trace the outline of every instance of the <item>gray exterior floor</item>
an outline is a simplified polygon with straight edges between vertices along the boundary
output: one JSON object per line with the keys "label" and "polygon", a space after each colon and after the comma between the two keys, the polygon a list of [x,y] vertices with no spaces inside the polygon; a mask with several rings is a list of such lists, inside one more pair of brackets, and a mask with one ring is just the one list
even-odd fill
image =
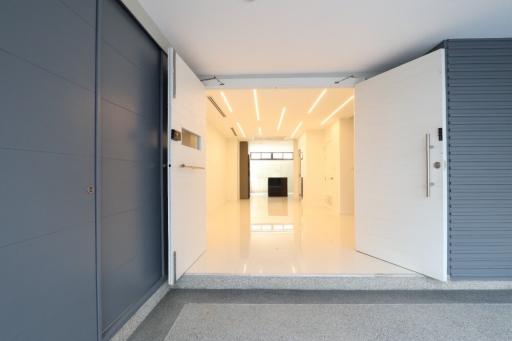
{"label": "gray exterior floor", "polygon": [[320,340],[328,341],[347,340],[359,341],[374,340],[390,341],[405,340],[427,341],[448,340],[485,341],[511,340],[512,336],[512,304],[485,304],[481,303],[461,304],[274,304],[203,304],[191,303],[185,305],[164,341],[180,341],[197,340],[224,341],[295,340],[299,341]]}
{"label": "gray exterior floor", "polygon": [[[512,290],[496,290],[482,291],[478,290],[460,291],[369,291],[304,291],[282,290],[185,290],[179,289],[170,291],[150,314],[130,338],[131,341],[150,340],[156,341],[165,340],[167,335],[185,306],[189,304],[195,304],[206,305],[210,304],[231,306],[239,304],[261,305],[261,308],[269,309],[268,305],[312,305],[316,309],[322,309],[321,305],[338,305],[341,310],[351,308],[342,306],[355,305],[404,305],[404,311],[420,311],[416,305],[426,305],[441,304],[450,311],[452,305],[459,305],[458,309],[465,308],[459,304],[475,305],[483,305],[492,304],[497,305],[497,310],[511,307],[502,305],[512,303]],[[190,309],[186,308],[183,312],[188,313],[184,318],[190,317]],[[500,327],[506,328],[497,320]],[[182,324],[179,331],[184,332]]]}

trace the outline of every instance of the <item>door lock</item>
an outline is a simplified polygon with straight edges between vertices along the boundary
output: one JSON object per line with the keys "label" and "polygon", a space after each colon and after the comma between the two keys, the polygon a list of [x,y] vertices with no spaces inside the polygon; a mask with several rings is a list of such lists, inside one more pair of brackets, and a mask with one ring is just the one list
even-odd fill
{"label": "door lock", "polygon": [[94,192],[94,187],[93,185],[89,185],[88,187],[87,185],[87,193],[89,194],[93,194]]}

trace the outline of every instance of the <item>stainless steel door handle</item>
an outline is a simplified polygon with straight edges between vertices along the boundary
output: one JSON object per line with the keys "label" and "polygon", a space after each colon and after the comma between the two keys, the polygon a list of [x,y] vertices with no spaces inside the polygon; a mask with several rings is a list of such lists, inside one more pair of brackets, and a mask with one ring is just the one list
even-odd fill
{"label": "stainless steel door handle", "polygon": [[200,166],[196,166],[184,164],[182,164],[181,163],[180,168],[198,169],[205,169],[205,167]]}
{"label": "stainless steel door handle", "polygon": [[431,150],[433,147],[431,144],[431,139],[430,134],[426,133],[426,143],[425,147],[426,151],[426,196],[428,199],[431,195],[431,187],[434,185],[431,181],[431,168],[430,170],[431,164]]}

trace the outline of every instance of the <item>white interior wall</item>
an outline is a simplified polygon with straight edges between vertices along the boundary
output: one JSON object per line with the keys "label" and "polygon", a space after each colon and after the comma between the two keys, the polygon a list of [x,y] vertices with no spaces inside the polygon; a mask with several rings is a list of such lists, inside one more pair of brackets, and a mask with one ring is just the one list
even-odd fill
{"label": "white interior wall", "polygon": [[[224,178],[226,193],[226,201],[234,201],[239,200],[239,182],[240,178],[239,173],[239,141],[235,139],[227,139],[226,145],[227,149],[225,169],[225,180]],[[223,166],[220,164],[216,166]]]}
{"label": "white interior wall", "polygon": [[[304,188],[303,189],[303,194],[302,192],[303,196],[305,192],[305,186],[307,171],[306,163],[306,159],[307,157],[305,152],[306,148],[307,140],[307,136],[304,132],[303,134],[301,134],[297,140],[298,155],[299,163],[299,180],[298,180],[300,184],[301,179],[302,180]],[[305,200],[305,196],[301,199]]]}
{"label": "white interior wall", "polygon": [[340,121],[336,121],[322,131],[324,132],[323,141],[323,154],[324,158],[323,169],[324,173],[323,182],[323,190],[324,194],[323,199],[326,206],[339,213],[340,205],[340,164],[341,160],[340,139]]}
{"label": "white interior wall", "polygon": [[[288,177],[288,193],[293,195],[294,191],[296,179],[294,173],[294,160],[250,160],[250,185],[251,193],[267,193],[267,182],[269,177]],[[249,152],[294,152],[294,145],[293,141],[253,141],[249,143]]]}
{"label": "white interior wall", "polygon": [[299,146],[303,153],[302,167],[301,167],[304,184],[304,196],[303,198],[304,202],[310,205],[324,205],[324,156],[323,149],[324,131],[305,131],[300,137],[298,142]]}
{"label": "white interior wall", "polygon": [[301,166],[301,175],[304,180],[304,202],[310,205],[320,205],[329,207],[334,211],[341,214],[353,214],[354,199],[353,150],[353,118],[345,118],[334,122],[323,130],[307,131],[302,134],[297,141],[297,148],[303,151],[303,158]]}
{"label": "white interior wall", "polygon": [[340,214],[353,215],[354,213],[354,120],[352,116],[351,118],[343,119],[339,120],[340,136]]}
{"label": "white interior wall", "polygon": [[205,142],[206,162],[206,175],[207,213],[209,214],[213,212],[228,201],[237,199],[237,191],[239,178],[238,173],[238,144],[236,140],[232,140],[227,138],[218,131],[212,124],[208,123],[207,126]]}
{"label": "white interior wall", "polygon": [[293,168],[293,174],[294,194],[294,198],[299,198],[300,196],[300,169],[301,163],[299,151],[299,145],[298,140],[293,140],[293,149],[294,153]]}

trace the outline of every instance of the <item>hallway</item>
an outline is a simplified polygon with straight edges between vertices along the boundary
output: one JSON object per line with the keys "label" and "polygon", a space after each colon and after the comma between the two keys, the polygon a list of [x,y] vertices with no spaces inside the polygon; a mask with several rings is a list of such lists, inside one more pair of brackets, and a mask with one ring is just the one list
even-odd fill
{"label": "hallway", "polygon": [[254,195],[248,200],[233,201],[225,204],[218,210],[210,215],[207,222],[207,250],[186,273],[191,274],[282,275],[307,275],[350,276],[381,275],[397,276],[417,274],[405,269],[355,251],[354,246],[354,237],[353,216],[343,216],[333,213],[329,208],[306,205],[298,199],[290,198],[269,198],[263,195]]}

